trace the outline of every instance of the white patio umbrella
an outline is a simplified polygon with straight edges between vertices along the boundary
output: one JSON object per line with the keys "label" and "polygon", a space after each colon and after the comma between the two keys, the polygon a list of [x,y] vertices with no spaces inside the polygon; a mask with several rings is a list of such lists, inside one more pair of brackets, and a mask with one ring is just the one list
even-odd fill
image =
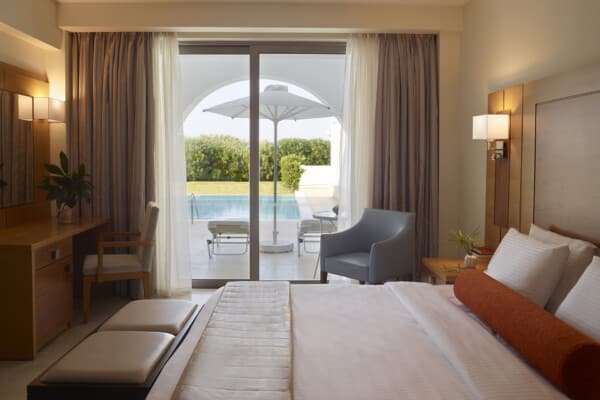
{"label": "white patio umbrella", "polygon": [[[288,87],[284,85],[268,85],[260,95],[259,110],[259,118],[271,120],[274,125],[274,191],[273,214],[273,232],[272,241],[261,243],[261,251],[273,253],[289,252],[293,250],[293,241],[278,241],[277,222],[277,185],[278,167],[277,163],[278,151],[278,125],[280,121],[287,120],[312,119],[335,116],[330,107],[297,95],[288,92]],[[249,118],[249,112],[250,97],[244,97],[202,110],[234,118]]]}

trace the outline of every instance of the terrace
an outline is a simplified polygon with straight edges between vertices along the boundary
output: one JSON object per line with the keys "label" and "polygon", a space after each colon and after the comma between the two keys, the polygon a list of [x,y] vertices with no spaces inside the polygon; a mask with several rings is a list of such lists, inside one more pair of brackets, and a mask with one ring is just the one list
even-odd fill
{"label": "terrace", "polygon": [[[239,119],[209,112],[210,108],[226,104],[247,96],[249,84],[244,78],[244,62],[235,56],[196,55],[182,57],[182,83],[186,145],[187,187],[190,222],[190,258],[193,280],[249,279],[250,261],[246,235],[223,234],[223,242],[210,246],[216,221],[237,221],[249,224],[249,189],[248,176],[249,142],[248,119],[243,117]],[[277,202],[277,241],[293,243],[293,251],[278,253],[260,252],[260,280],[314,280],[319,248],[318,231],[312,230],[312,242],[303,244],[299,253],[298,244],[298,229],[300,221],[313,219],[313,213],[332,210],[338,203],[336,196],[338,192],[342,97],[344,56],[318,55],[285,56],[295,61],[275,59],[260,68],[270,79],[260,77],[261,93],[271,84],[332,110],[330,116],[283,121],[279,124]],[[260,119],[260,196],[259,227],[261,244],[273,239],[274,150],[273,123]]]}

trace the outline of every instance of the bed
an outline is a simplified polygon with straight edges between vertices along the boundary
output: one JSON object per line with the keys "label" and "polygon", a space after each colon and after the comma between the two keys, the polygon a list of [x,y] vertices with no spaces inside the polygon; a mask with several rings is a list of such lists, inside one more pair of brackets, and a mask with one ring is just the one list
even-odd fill
{"label": "bed", "polygon": [[284,282],[232,283],[217,292],[204,307],[187,337],[155,382],[147,399],[399,399],[507,399],[562,399],[566,397],[526,364],[454,298],[451,286],[435,286],[423,283],[391,283],[375,286],[335,285],[290,285]]}
{"label": "bed", "polygon": [[[292,285],[282,282],[230,283],[218,291],[205,306],[179,349],[164,367],[147,399],[228,399],[307,400],[332,399],[567,399],[546,371],[535,369],[520,347],[500,336],[456,298],[452,286],[435,286],[423,283],[393,282],[382,285]],[[597,172],[600,167],[597,106],[600,102],[600,64],[562,75],[525,84],[512,116],[514,131],[510,145],[512,161],[519,163],[519,168],[511,168],[511,187],[518,187],[508,205],[511,225],[497,229],[504,235],[517,237],[511,226],[525,233],[536,224],[546,229],[554,224],[597,245],[600,238],[600,215],[597,211],[600,188]],[[598,336],[591,340],[596,367],[586,372],[588,381],[597,381],[600,322],[589,315],[586,322],[593,320]],[[543,309],[543,304],[531,302],[527,306],[541,318],[564,329],[574,328]],[[600,259],[596,258],[596,275],[587,277],[594,285],[587,299],[594,297],[599,306]],[[542,268],[557,257],[551,256],[539,264],[536,279],[520,279],[532,286],[549,273]],[[566,303],[581,280],[582,268],[561,295]],[[505,276],[509,281],[523,278],[517,268]],[[539,328],[535,333],[541,341],[547,339],[547,332]],[[537,338],[525,336],[526,344],[534,348]],[[501,297],[482,300],[492,308]],[[547,357],[554,356],[551,348],[538,347]],[[521,260],[529,259],[530,248],[525,246]],[[561,312],[562,303],[558,300],[554,305]],[[509,258],[515,255],[512,248],[507,248]],[[600,398],[596,386],[592,398]],[[510,323],[520,318],[513,314]],[[585,267],[592,255],[587,253]],[[546,293],[545,301],[555,295]],[[515,260],[513,267],[521,267]]]}

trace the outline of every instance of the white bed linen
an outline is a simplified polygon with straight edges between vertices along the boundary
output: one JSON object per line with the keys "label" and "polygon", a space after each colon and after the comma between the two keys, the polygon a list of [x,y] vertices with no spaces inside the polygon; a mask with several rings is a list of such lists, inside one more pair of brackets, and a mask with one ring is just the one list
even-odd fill
{"label": "white bed linen", "polygon": [[[507,399],[566,399],[563,395],[504,346],[454,298],[451,286],[432,286],[427,284],[392,283],[381,286],[335,285],[291,285],[292,361],[292,399],[297,400],[342,399]],[[175,389],[210,315],[218,294],[203,309],[192,330],[180,348],[162,371],[147,399],[153,400],[176,398]]]}

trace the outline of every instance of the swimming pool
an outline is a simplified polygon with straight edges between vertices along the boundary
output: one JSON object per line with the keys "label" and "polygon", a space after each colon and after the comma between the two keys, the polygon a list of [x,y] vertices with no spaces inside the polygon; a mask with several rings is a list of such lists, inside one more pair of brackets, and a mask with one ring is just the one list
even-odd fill
{"label": "swimming pool", "polygon": [[[249,196],[241,195],[196,195],[195,200],[192,205],[192,196],[188,197],[191,214],[192,219],[249,219]],[[278,196],[277,203],[277,218],[283,220],[296,220],[300,218],[300,212],[298,204],[294,196]],[[259,216],[260,220],[269,220],[273,219],[273,196],[264,195],[259,197]]]}

